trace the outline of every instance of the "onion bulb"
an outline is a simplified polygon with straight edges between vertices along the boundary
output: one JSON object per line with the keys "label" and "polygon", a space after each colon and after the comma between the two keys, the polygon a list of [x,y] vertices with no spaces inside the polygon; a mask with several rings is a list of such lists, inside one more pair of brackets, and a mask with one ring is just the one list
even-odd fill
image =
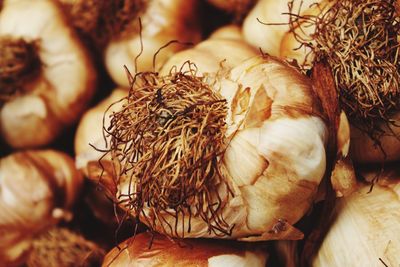
{"label": "onion bulb", "polygon": [[107,140],[107,151],[104,156],[112,157],[113,168],[106,176],[110,192],[115,192],[114,198],[120,206],[145,223],[153,230],[175,237],[195,237],[238,238],[249,241],[279,239],[301,239],[304,235],[293,226],[309,209],[314,199],[319,184],[325,172],[326,161],[325,150],[327,128],[321,117],[320,105],[312,91],[310,81],[295,68],[275,58],[267,56],[258,56],[247,60],[223,75],[197,76],[194,68],[184,72],[172,71],[167,76],[161,76],[157,73],[145,73],[137,75],[128,96],[122,100],[123,108],[111,114],[110,124],[103,127]]}
{"label": "onion bulb", "polygon": [[94,91],[96,73],[87,52],[81,44],[73,30],[66,21],[61,11],[53,1],[47,0],[32,1],[28,0],[14,1],[5,1],[0,16],[0,132],[7,143],[16,148],[36,147],[48,144],[55,139],[62,130],[76,121],[90,99]]}
{"label": "onion bulb", "polygon": [[228,266],[243,267],[247,266],[258,267],[265,267],[266,265],[268,254],[260,248],[249,247],[245,244],[228,242],[219,240],[190,239],[180,240],[172,240],[158,234],[153,235],[149,233],[142,233],[125,241],[112,250],[106,255],[102,266],[106,267],[123,266],[146,266],[150,267],[161,266],[188,266],[211,267]]}
{"label": "onion bulb", "polygon": [[35,236],[58,223],[62,219],[67,220],[71,219],[71,208],[80,191],[83,181],[81,174],[76,170],[72,159],[63,153],[51,150],[17,152],[6,157],[0,159],[0,254],[0,266],[13,266],[18,265],[25,259],[26,253],[29,249]]}

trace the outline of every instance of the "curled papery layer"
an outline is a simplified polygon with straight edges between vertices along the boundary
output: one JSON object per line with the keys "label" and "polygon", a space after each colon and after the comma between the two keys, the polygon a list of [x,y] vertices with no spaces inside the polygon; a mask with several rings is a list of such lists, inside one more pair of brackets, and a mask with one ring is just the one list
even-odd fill
{"label": "curled papery layer", "polygon": [[41,151],[34,151],[18,152],[0,159],[0,253],[0,262],[2,266],[12,266],[20,264],[29,248],[34,237],[41,232],[54,225],[62,219],[71,219],[71,214],[69,211],[78,195],[83,182],[82,176],[75,168],[73,160],[70,157],[63,153],[51,150],[43,150]]}
{"label": "curled papery layer", "polygon": [[314,258],[311,266],[396,266],[400,261],[400,257],[398,252],[400,249],[400,239],[398,233],[400,230],[400,203],[399,199],[400,193],[399,172],[374,171],[365,176],[371,180],[375,180],[379,176],[379,181],[371,188],[371,184],[363,184],[359,186],[358,190],[349,196],[339,199],[335,205],[334,212],[330,219],[330,228]]}
{"label": "curled papery layer", "polygon": [[121,266],[146,266],[153,267],[162,265],[163,266],[196,266],[203,267],[232,266],[243,267],[247,266],[258,267],[262,267],[266,266],[268,255],[266,251],[263,251],[263,246],[259,246],[258,249],[239,242],[229,242],[218,240],[191,239],[179,240],[172,240],[164,236],[157,234],[153,235],[149,233],[141,233],[123,242],[117,247],[112,250],[106,255],[102,266],[106,267]]}
{"label": "curled papery layer", "polygon": [[[112,115],[111,123],[106,132],[109,142],[109,152],[113,159],[116,188],[111,188],[110,192],[117,192],[115,198],[118,203],[153,229],[171,236],[188,237],[242,238],[246,240],[299,239],[304,235],[291,225],[296,223],[310,207],[325,170],[326,163],[325,148],[327,129],[321,117],[321,108],[311,89],[310,81],[293,67],[272,57],[260,56],[249,59],[218,78],[199,76],[194,72],[172,73],[162,77],[155,73],[138,75],[122,110]],[[217,109],[219,114],[211,116],[217,103],[227,105]],[[202,98],[202,94],[215,96],[214,100]]]}
{"label": "curled papery layer", "polygon": [[[65,127],[75,122],[87,104],[94,90],[96,73],[86,51],[71,28],[65,20],[63,14],[53,1],[45,0],[31,1],[27,0],[15,1],[5,1],[0,16],[0,40],[8,40],[7,45],[2,45],[0,54],[7,54],[9,63],[6,67],[0,64],[0,77],[11,89],[7,91],[6,97],[1,97],[4,87],[0,91],[0,130],[3,137],[10,146],[21,148],[42,146],[54,140]],[[23,50],[28,46],[34,48]],[[34,52],[34,57],[30,56]]]}
{"label": "curled papery layer", "polygon": [[[141,33],[137,31],[126,35],[122,38],[111,41],[105,49],[104,55],[106,68],[114,81],[119,85],[125,87],[129,86],[125,70],[123,66],[127,66],[132,71],[145,71],[158,70],[168,58],[176,52],[187,47],[189,43],[195,43],[199,41],[201,37],[201,32],[198,23],[198,0],[150,0],[146,6],[146,10],[142,12],[141,19],[142,26]],[[178,41],[181,43],[173,43],[165,47],[170,41]],[[139,21],[135,20],[130,23],[138,25]],[[153,62],[156,55],[155,62]]]}

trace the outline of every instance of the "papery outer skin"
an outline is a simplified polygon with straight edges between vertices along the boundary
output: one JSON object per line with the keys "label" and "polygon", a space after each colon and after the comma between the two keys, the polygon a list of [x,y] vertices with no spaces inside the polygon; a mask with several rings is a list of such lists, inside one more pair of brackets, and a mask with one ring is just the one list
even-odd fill
{"label": "papery outer skin", "polygon": [[[105,143],[103,135],[103,116],[105,120],[105,125],[109,125],[111,112],[121,108],[121,103],[112,104],[116,102],[117,102],[128,95],[128,89],[115,88],[109,96],[95,106],[85,112],[80,121],[76,130],[74,142],[76,167],[79,169],[83,169],[87,177],[88,174],[86,168],[89,161],[97,161],[104,153],[95,150],[90,144],[99,149],[105,149]],[[108,108],[108,111],[106,115],[105,114]],[[113,105],[110,109],[109,107],[113,104]]]}
{"label": "papery outer skin", "polygon": [[36,79],[24,85],[28,92],[4,104],[0,109],[0,129],[4,138],[11,146],[20,148],[35,147],[47,144],[53,140],[64,127],[76,121],[81,111],[85,108],[95,89],[96,74],[87,52],[81,44],[73,31],[68,25],[60,10],[53,1],[45,0],[22,0],[18,1],[6,0],[0,15],[0,37],[7,36],[18,38],[23,38],[27,41],[38,41],[38,48],[39,57],[42,63],[42,72]]}
{"label": "papery outer skin", "polygon": [[[362,185],[356,192],[349,196],[339,199],[337,202],[333,219],[327,235],[324,240],[312,263],[312,267],[339,266],[384,266],[383,262],[388,266],[397,266],[400,262],[400,235],[398,234],[400,230],[400,209],[399,192],[390,187],[382,186],[375,184],[371,193],[369,185]],[[397,184],[399,184],[399,180],[397,176]]]}
{"label": "papery outer skin", "polygon": [[[206,40],[200,43],[191,49],[184,50],[177,53],[164,64],[160,72],[163,75],[167,75],[174,66],[179,70],[182,65],[188,60],[196,64],[198,74],[213,73],[218,71],[223,68],[231,68],[239,64],[243,61],[251,57],[256,56],[259,52],[244,41],[243,37],[238,26],[230,25],[221,28],[216,31]],[[186,65],[183,71],[188,69]]]}
{"label": "papery outer skin", "polygon": [[[232,234],[223,238],[238,238],[254,235],[260,235],[271,230],[280,219],[287,220],[289,224],[293,224],[299,220],[309,208],[325,171],[325,144],[327,136],[327,129],[319,115],[321,111],[312,93],[309,80],[292,67],[273,58],[260,56],[249,59],[235,68],[224,78],[215,83],[213,89],[220,92],[228,101],[229,112],[227,116],[228,136],[235,133],[224,155],[223,166],[229,174],[226,178],[232,184],[234,196],[230,198],[226,206],[222,211],[223,217],[230,225],[235,225]],[[185,237],[216,237],[213,233],[209,233],[206,225],[200,218],[191,218],[191,231],[183,233]],[[241,112],[236,100],[241,90],[250,92],[248,105]],[[245,126],[252,123],[246,121],[246,117],[253,116],[252,112],[256,114],[263,112],[271,114],[247,129]],[[118,197],[128,193],[129,186],[128,179],[120,179]],[[162,232],[169,227],[158,220],[155,230]],[[144,211],[149,219],[155,217],[151,210],[145,208]],[[173,226],[175,218],[166,216]],[[222,186],[219,190],[221,195],[226,194],[225,190]],[[260,106],[262,110],[252,110],[253,106]],[[181,220],[176,229],[183,229]],[[255,162],[246,162],[248,158],[254,159]],[[175,235],[167,231],[167,235]],[[256,98],[257,93],[261,96]],[[250,165],[240,166],[247,163]]]}
{"label": "papery outer skin", "polygon": [[[197,12],[197,0],[150,0],[147,8],[145,12],[141,17],[143,27],[142,34],[143,52],[137,59],[138,72],[143,71],[153,71],[153,59],[156,52],[170,41],[175,40],[182,42],[190,42],[195,43],[199,41],[201,37],[200,29],[198,25]],[[121,40],[116,40],[109,43],[105,50],[105,64],[108,71],[114,81],[119,85],[125,87],[129,86],[124,67],[125,65],[133,74],[135,71],[135,59],[141,50],[140,33],[135,33]],[[156,72],[171,55],[180,50],[187,48],[187,46],[180,44],[171,44],[167,48],[163,48],[156,58]],[[139,21],[134,21],[131,23],[139,23]]]}
{"label": "papery outer skin", "polygon": [[112,267],[123,266],[139,266],[154,267],[158,266],[169,267],[183,267],[187,266],[210,267],[220,266],[239,267],[245,266],[258,267],[262,267],[266,266],[268,255],[260,245],[258,249],[247,247],[242,243],[234,242],[221,242],[221,240],[187,239],[176,242],[156,233],[151,247],[149,248],[145,245],[151,240],[151,233],[141,233],[119,244],[119,248],[114,248],[106,255],[102,266]]}
{"label": "papery outer skin", "polygon": [[39,151],[28,151],[15,153],[0,160],[0,211],[0,234],[0,266],[12,266],[25,250],[29,248],[31,239],[40,232],[54,225],[61,220],[63,215],[68,215],[68,210],[73,204],[79,193],[83,183],[83,178],[79,172],[75,169],[73,160],[65,154],[51,150],[43,150]]}

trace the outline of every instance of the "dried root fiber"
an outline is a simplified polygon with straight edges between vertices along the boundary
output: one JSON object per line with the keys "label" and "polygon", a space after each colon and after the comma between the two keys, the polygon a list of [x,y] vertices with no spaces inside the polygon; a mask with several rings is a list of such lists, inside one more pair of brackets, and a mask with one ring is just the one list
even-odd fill
{"label": "dried root fiber", "polygon": [[78,267],[100,266],[103,260],[105,253],[105,251],[92,242],[85,239],[84,237],[65,228],[56,227],[41,235],[33,242],[33,248],[26,265],[29,267],[56,266],[61,267],[73,267],[80,266]]}

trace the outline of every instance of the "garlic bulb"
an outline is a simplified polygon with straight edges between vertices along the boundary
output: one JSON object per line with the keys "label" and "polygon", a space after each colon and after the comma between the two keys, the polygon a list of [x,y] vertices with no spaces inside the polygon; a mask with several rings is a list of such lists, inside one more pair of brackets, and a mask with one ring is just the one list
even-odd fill
{"label": "garlic bulb", "polygon": [[[129,70],[134,71],[137,64],[137,72],[144,71],[157,70],[168,58],[176,52],[185,48],[185,44],[172,44],[164,48],[161,48],[170,41],[177,40],[182,43],[189,42],[195,43],[200,40],[201,34],[199,28],[197,18],[197,0],[152,0],[147,3],[147,7],[141,17],[143,27],[141,35],[137,32],[131,34],[121,39],[116,39],[110,42],[105,49],[105,64],[108,71],[115,82],[119,85],[125,87],[129,87],[124,66],[127,66]],[[160,50],[155,59],[156,66],[153,66],[153,60],[156,54]],[[138,23],[136,20],[130,23]]]}
{"label": "garlic bulb", "polygon": [[113,159],[114,169],[107,177],[114,177],[114,183],[118,187],[109,189],[116,194],[119,205],[139,218],[152,229],[170,236],[193,237],[241,238],[245,240],[298,239],[303,237],[302,233],[292,226],[302,217],[312,204],[319,184],[325,172],[325,144],[327,136],[327,128],[320,116],[321,112],[319,104],[312,91],[310,81],[291,66],[269,56],[259,56],[247,60],[223,76],[214,80],[210,77],[195,77],[192,72],[174,73],[161,77],[154,73],[146,73],[138,77],[121,111],[114,113],[107,129],[109,152]]}
{"label": "garlic bulb", "polygon": [[0,233],[0,266],[12,266],[20,264],[31,244],[32,239],[39,233],[54,225],[62,219],[71,219],[71,214],[68,210],[73,204],[78,195],[83,182],[82,176],[75,169],[73,160],[68,156],[60,152],[49,150],[18,152],[0,159]]}
{"label": "garlic bulb", "polygon": [[87,171],[87,166],[89,162],[97,162],[102,153],[94,149],[93,146],[101,150],[104,149],[104,138],[102,133],[103,119],[105,124],[109,124],[109,117],[103,115],[106,111],[110,112],[118,110],[122,105],[111,105],[127,95],[128,91],[117,87],[110,95],[95,106],[85,112],[82,117],[78,125],[75,135],[74,141],[76,165],[78,169],[83,171],[87,177],[89,175]]}
{"label": "garlic bulb", "polygon": [[[400,193],[400,186],[398,175],[396,180],[392,181],[392,185],[383,186],[378,184],[374,185],[372,191],[370,185],[360,185],[359,189],[350,196],[342,198],[337,201],[329,230],[321,246],[312,262],[312,266],[316,267],[323,266],[397,266],[400,262],[400,236],[397,234],[400,230],[400,203],[399,199]],[[380,174],[375,171],[375,176]]]}
{"label": "garlic bulb", "polygon": [[[229,25],[220,28],[213,33],[211,35],[207,40],[201,42],[194,47],[177,53],[164,64],[161,71],[162,74],[166,74],[174,67],[182,66],[187,61],[191,61],[195,63],[197,71],[200,73],[211,73],[216,72],[222,68],[220,67],[229,68],[237,65],[243,61],[258,54],[257,50],[246,43],[243,38],[239,27],[234,25]],[[186,65],[186,69],[190,66]]]}
{"label": "garlic bulb", "polygon": [[72,30],[66,22],[62,13],[52,0],[39,0],[35,1],[25,0],[15,1],[9,0],[4,2],[0,16],[0,63],[0,131],[7,143],[14,147],[35,147],[47,144],[54,140],[61,130],[77,120],[93,93],[95,82],[95,72],[87,53]]}
{"label": "garlic bulb", "polygon": [[153,235],[148,233],[142,233],[125,241],[111,251],[106,255],[102,266],[112,267],[115,266],[146,266],[150,267],[157,266],[186,266],[211,267],[228,266],[243,267],[247,266],[258,267],[265,267],[266,265],[268,254],[261,249],[252,248],[240,243],[226,242],[219,240],[205,240],[198,239],[172,240],[157,234]]}

